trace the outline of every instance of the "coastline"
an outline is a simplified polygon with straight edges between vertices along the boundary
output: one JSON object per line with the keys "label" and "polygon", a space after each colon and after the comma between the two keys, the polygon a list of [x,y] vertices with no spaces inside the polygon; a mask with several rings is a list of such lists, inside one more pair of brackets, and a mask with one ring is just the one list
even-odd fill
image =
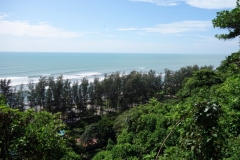
{"label": "coastline", "polygon": [[140,72],[149,72],[147,71],[152,70],[158,73],[163,73],[166,68],[174,71],[180,69],[181,67],[197,65],[200,66],[208,65],[212,65],[215,67],[219,66],[221,61],[223,60],[226,55],[206,54],[159,54],[120,54],[98,53],[93,53],[89,54],[85,53],[60,53],[56,52],[52,53],[36,53],[38,54],[27,52],[29,53],[24,52],[20,54],[18,52],[14,53],[2,53],[1,51],[0,58],[0,70],[2,71],[0,74],[0,79],[12,79],[12,86],[23,84],[27,84],[31,80],[37,83],[40,76],[54,76],[55,78],[63,74],[63,79],[68,79],[72,81],[76,80],[81,81],[82,77],[87,77],[90,81],[95,77],[103,78],[105,74],[109,74],[113,73],[117,71],[128,74],[134,70]]}

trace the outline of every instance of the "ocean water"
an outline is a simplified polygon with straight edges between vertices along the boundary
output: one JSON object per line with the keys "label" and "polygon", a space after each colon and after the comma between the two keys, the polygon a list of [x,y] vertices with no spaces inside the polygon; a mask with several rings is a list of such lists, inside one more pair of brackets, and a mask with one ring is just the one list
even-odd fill
{"label": "ocean water", "polygon": [[88,78],[90,81],[97,76],[101,79],[104,77],[104,74],[109,74],[118,71],[121,73],[125,72],[126,74],[134,70],[139,71],[146,72],[152,69],[158,73],[163,73],[165,68],[176,70],[180,69],[180,67],[191,66],[196,64],[200,66],[209,65],[213,65],[214,67],[218,67],[228,54],[170,54],[138,54],[116,53],[112,54],[108,53],[55,53],[19,52],[0,52],[0,79],[11,79],[12,81],[11,85],[15,85],[26,84],[31,80],[36,83],[41,76],[52,76],[56,77],[62,75],[64,79],[68,79],[74,81],[78,80],[79,82],[84,77]]}

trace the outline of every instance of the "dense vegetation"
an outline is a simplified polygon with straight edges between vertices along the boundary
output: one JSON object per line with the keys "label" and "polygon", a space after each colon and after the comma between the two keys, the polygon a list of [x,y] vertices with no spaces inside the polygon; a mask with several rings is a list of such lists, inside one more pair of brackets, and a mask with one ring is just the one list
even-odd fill
{"label": "dense vegetation", "polygon": [[[38,83],[29,83],[26,90],[23,85],[16,88],[11,86],[10,80],[0,80],[0,118],[1,122],[0,147],[0,159],[92,159],[96,160],[125,159],[187,159],[216,160],[220,159],[237,160],[240,156],[240,51],[229,55],[215,71],[212,66],[206,67],[190,66],[181,68],[177,72],[166,69],[163,76],[152,71],[141,73],[134,71],[127,75],[116,72],[108,75],[101,81],[96,77],[92,83],[85,78],[80,83],[76,82],[72,83],[68,80],[64,80],[62,76],[56,77],[41,77]],[[238,0],[236,8],[230,11],[219,12],[213,22],[214,27],[225,28],[229,29],[229,34],[216,35],[220,39],[229,39],[239,36],[239,22],[240,6]],[[27,99],[30,109],[25,110],[24,104]],[[64,130],[66,134],[60,134]]]}
{"label": "dense vegetation", "polygon": [[93,82],[89,82],[87,78],[82,78],[81,83],[77,82],[72,83],[68,80],[64,80],[62,76],[56,78],[52,77],[41,77],[38,83],[34,84],[31,80],[27,86],[22,85],[15,87],[10,86],[11,82],[10,80],[2,79],[0,83],[1,88],[0,93],[4,95],[10,108],[14,108],[23,111],[26,104],[31,108],[34,108],[40,110],[44,110],[53,113],[61,112],[63,117],[67,117],[67,119],[72,120],[82,118],[96,114],[102,115],[104,111],[116,111],[120,112],[130,108],[139,104],[144,104],[148,102],[151,97],[156,97],[160,100],[163,99],[163,95],[175,95],[182,85],[184,79],[192,76],[193,72],[206,68],[212,69],[212,66],[199,68],[197,65],[191,66],[184,67],[177,71],[173,71],[166,69],[165,72],[164,81],[161,74],[157,74],[152,70],[146,73],[144,73],[133,71],[129,74],[125,75],[118,72],[109,75],[105,75],[105,78],[101,82],[97,76]]}
{"label": "dense vegetation", "polygon": [[[240,125],[239,121],[240,117],[240,94],[239,90],[240,84],[240,66],[235,65],[240,61],[240,51],[228,57],[216,71],[205,69],[194,72],[193,76],[185,81],[182,88],[178,93],[178,97],[161,102],[153,99],[147,104],[135,107],[117,117],[113,126],[117,135],[116,143],[109,143],[105,150],[98,153],[93,159],[155,159],[157,155],[161,159],[239,159],[240,155],[239,151],[240,147],[239,141]],[[232,73],[232,66],[237,70]],[[221,71],[224,67],[224,72]]]}
{"label": "dense vegetation", "polygon": [[[29,82],[27,86],[22,85],[13,87],[10,86],[11,80],[2,79],[0,82],[0,92],[6,99],[6,104],[11,108],[2,107],[3,122],[10,127],[18,122],[21,117],[28,117],[28,113],[34,116],[38,116],[41,120],[40,116],[48,117],[49,121],[41,122],[40,128],[45,123],[51,123],[60,119],[67,125],[65,129],[69,130],[68,134],[65,138],[67,146],[79,154],[87,153],[99,148],[104,148],[108,144],[108,140],[116,141],[116,135],[113,127],[116,116],[126,110],[135,106],[148,103],[151,97],[156,97],[161,101],[167,98],[173,97],[181,87],[185,78],[192,76],[193,72],[204,69],[203,68],[212,70],[212,66],[199,68],[197,65],[184,67],[177,71],[173,71],[166,69],[164,81],[161,74],[156,74],[153,70],[146,73],[142,73],[134,71],[126,75],[121,75],[117,72],[109,75],[105,75],[105,79],[101,81],[96,77],[93,82],[89,82],[86,78],[82,79],[81,83],[75,82],[72,85],[69,80],[65,80],[60,75],[55,81],[54,77],[41,77],[38,83]],[[8,148],[6,152],[2,149],[2,156],[9,156],[8,151],[11,143],[15,143],[18,137],[13,136],[9,141],[7,146],[2,140],[1,144]],[[33,121],[30,116],[27,121],[24,121],[24,125],[21,125],[24,136],[25,130],[29,123]],[[10,126],[6,115],[16,113],[20,115],[10,117],[14,122]],[[56,134],[61,129],[56,127],[51,132]],[[26,112],[21,112],[26,110],[26,105],[33,109]],[[47,113],[58,114],[52,117]],[[27,143],[35,143],[30,140]],[[46,129],[51,128],[49,124]],[[34,133],[38,128],[34,128]],[[19,157],[24,158],[23,154]],[[42,128],[41,132],[45,132]],[[35,112],[33,110],[42,112]],[[53,144],[59,144],[55,142]],[[13,110],[18,109],[19,111]]]}
{"label": "dense vegetation", "polygon": [[0,126],[1,130],[0,139],[0,159],[63,159],[81,159],[81,157],[74,152],[71,148],[67,146],[67,140],[59,133],[64,130],[64,125],[61,120],[58,119],[59,115],[53,115],[45,111],[41,112],[35,112],[32,110],[27,110],[24,112],[10,108],[5,105],[5,99],[1,94],[0,99]]}

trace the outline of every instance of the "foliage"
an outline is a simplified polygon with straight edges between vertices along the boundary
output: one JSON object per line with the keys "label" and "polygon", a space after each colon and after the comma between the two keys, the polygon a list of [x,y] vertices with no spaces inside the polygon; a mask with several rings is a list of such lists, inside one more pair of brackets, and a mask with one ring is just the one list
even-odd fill
{"label": "foliage", "polygon": [[28,110],[25,112],[21,112],[17,110],[10,108],[6,106],[0,106],[0,119],[1,123],[0,126],[1,130],[0,141],[1,145],[0,156],[3,159],[12,159],[14,155],[15,159],[60,159],[70,151],[67,147],[65,139],[58,134],[60,130],[64,129],[64,125],[62,123],[59,119],[59,115],[53,115],[49,113],[45,112],[35,112],[32,110]]}
{"label": "foliage", "polygon": [[239,74],[240,72],[240,51],[238,52],[232,53],[231,55],[227,56],[225,60],[222,61],[220,66],[216,69],[224,74],[221,75],[224,77],[228,77],[234,74]]}
{"label": "foliage", "polygon": [[[1,156],[9,160],[13,156],[20,159],[35,159],[36,157],[44,159],[81,159],[82,152],[86,152],[85,157],[95,159],[154,159],[159,151],[161,159],[236,159],[240,156],[239,147],[240,142],[239,138],[240,130],[240,94],[239,90],[240,82],[238,60],[239,62],[239,51],[228,57],[222,62],[220,67],[214,70],[210,67],[196,68],[198,67],[187,67],[174,72],[166,70],[168,74],[164,81],[152,71],[147,74],[132,72],[128,75],[121,76],[117,73],[106,76],[103,81],[95,80],[89,83],[87,79],[82,80],[84,83],[80,85],[76,81],[72,87],[70,82],[59,77],[55,82],[53,78],[49,78],[36,85],[30,83],[27,95],[32,101],[32,106],[37,105],[43,105],[43,109],[54,113],[61,110],[61,118],[64,120],[68,114],[73,120],[68,125],[69,131],[67,133],[69,137],[67,141],[62,137],[57,134],[65,126],[59,121],[60,115],[53,115],[44,111],[36,112],[29,110],[22,112],[9,108],[4,105],[1,109],[2,121],[1,127],[4,131],[1,136]],[[151,96],[158,96],[159,91],[164,94],[174,94],[179,90],[178,97],[170,98],[159,101],[156,98],[150,99]],[[23,103],[23,96],[26,92],[21,88],[13,94],[18,101],[13,107]],[[120,114],[116,119],[115,114],[102,115],[107,110],[117,113],[127,108],[132,108]],[[90,113],[87,109],[87,105],[100,109],[97,116],[94,112]],[[97,152],[96,148],[101,150],[93,158],[90,152],[94,150]],[[82,115],[80,121],[74,122],[74,116]],[[77,138],[81,138],[82,146],[76,143]],[[6,103],[5,98],[1,95],[1,103]],[[72,108],[79,110],[80,114],[73,112]],[[47,87],[41,87],[46,80]],[[40,92],[41,88],[46,91]],[[38,93],[44,93],[42,96]]]}
{"label": "foliage", "polygon": [[[165,134],[167,133],[167,129],[169,125],[169,122],[167,114],[168,107],[163,104],[159,103],[156,99],[151,99],[149,103],[145,105],[141,105],[137,107],[135,107],[128,111],[124,114],[119,116],[115,121],[114,128],[117,129],[118,134],[117,138],[117,142],[113,147],[110,140],[108,145],[111,145],[111,147],[108,147],[108,154],[110,154],[113,159],[143,159],[145,156],[145,159],[151,155],[150,152],[155,151],[159,146],[159,142],[163,139]],[[170,138],[167,144],[170,145],[170,144],[175,145],[175,136]],[[102,151],[95,156],[97,157],[101,155],[101,158],[107,159],[107,155],[103,158],[105,151]],[[118,126],[122,128],[118,131]]]}
{"label": "foliage", "polygon": [[219,87],[216,92],[218,99],[219,103],[220,103],[225,106],[226,106],[229,111],[231,110],[240,111],[240,97],[239,99],[240,93],[240,89],[239,91],[240,83],[240,77],[238,74],[227,78],[225,82],[221,85]]}
{"label": "foliage", "polygon": [[210,88],[211,86],[216,85],[221,83],[222,81],[220,74],[215,71],[207,69],[202,69],[204,70],[196,71],[191,78],[186,79],[184,84],[182,88],[177,95],[183,97],[188,97],[198,93],[203,89],[204,91]]}
{"label": "foliage", "polygon": [[64,157],[60,159],[63,160],[82,160],[83,158],[74,152],[70,150],[71,151],[65,152],[67,153],[63,156]]}
{"label": "foliage", "polygon": [[190,157],[193,159],[202,159],[206,160],[211,159],[221,159],[222,155],[221,156],[222,152],[221,150],[223,147],[224,142],[222,129],[221,128],[219,124],[219,120],[222,114],[221,108],[217,103],[213,102],[204,101],[196,104],[192,113],[193,116],[191,117],[186,121],[185,120],[184,129],[180,137],[180,143],[182,143],[183,148],[188,151],[191,151]]}
{"label": "foliage", "polygon": [[192,77],[193,73],[200,70],[204,69],[213,70],[213,66],[207,66],[199,67],[196,65],[192,66],[189,66],[183,67],[176,71],[172,71],[168,69],[165,69],[164,75],[164,81],[163,86],[165,94],[171,95],[175,95],[181,89],[185,79],[188,78]]}
{"label": "foliage", "polygon": [[[0,109],[7,111],[0,114],[7,115],[2,117],[3,123],[1,127],[4,131],[1,138],[1,156],[8,160],[13,156],[23,159],[39,157],[49,159],[81,159],[82,152],[86,153],[85,158],[92,158],[90,152],[96,148],[101,149],[92,159],[154,159],[159,150],[161,159],[236,159],[240,154],[239,149],[240,119],[239,64],[239,51],[226,58],[218,69],[214,70],[210,67],[186,67],[174,72],[166,69],[166,78],[162,81],[161,76],[152,71],[146,74],[144,73],[132,72],[128,75],[121,76],[117,73],[107,75],[103,81],[95,80],[89,83],[85,78],[80,85],[75,81],[72,86],[68,80],[64,80],[61,76],[55,82],[53,77],[47,79],[43,78],[36,86],[30,82],[28,93],[21,89],[15,92],[11,92],[17,103],[11,106],[19,106],[23,101],[25,93],[31,101],[30,105],[34,108],[35,105],[42,105],[43,109],[53,113],[61,111],[61,119],[73,119],[68,125],[69,131],[67,141],[56,133],[65,127],[59,120],[60,116],[41,111],[36,113],[31,110],[20,112],[5,106]],[[161,103],[156,99],[149,99],[153,96],[158,96],[159,91],[163,94],[174,94],[178,91],[178,97],[161,99]],[[131,108],[117,117],[113,114],[102,115],[106,110],[119,113],[127,108]],[[97,116],[87,110],[88,105],[100,109]],[[81,138],[82,146],[76,143],[77,138]],[[80,121],[74,122],[77,116],[81,116]],[[2,95],[1,100],[5,104],[5,99]],[[73,107],[81,113],[74,112]]]}
{"label": "foliage", "polygon": [[104,79],[101,82],[98,77],[95,77],[93,82],[89,82],[87,78],[83,78],[80,83],[78,81],[72,82],[67,79],[65,80],[62,75],[58,77],[40,77],[38,82],[34,84],[31,80],[27,85],[21,85],[17,87],[10,86],[10,80],[4,79],[0,81],[0,93],[4,94],[7,99],[8,105],[12,108],[17,108],[24,112],[26,103],[30,108],[34,108],[36,110],[44,110],[53,113],[61,112],[62,114],[61,118],[68,123],[72,123],[79,119],[94,116],[94,114],[98,114],[102,115],[106,113],[115,112],[121,112],[134,106],[147,103],[153,96],[161,100],[168,95],[174,96],[181,87],[185,78],[191,77],[194,72],[203,68],[213,69],[211,66],[199,67],[196,65],[184,67],[177,71],[165,70],[165,78],[163,78],[161,73],[157,73],[151,70],[148,72],[141,72],[133,71],[128,74],[121,74],[118,71],[109,75],[106,74]]}
{"label": "foliage", "polygon": [[[211,159],[215,160],[220,159],[239,159],[240,154],[239,149],[240,121],[240,93],[239,88],[240,84],[239,67],[238,63],[239,53],[234,53],[223,61],[220,67],[216,70],[205,68],[193,72],[192,77],[185,79],[183,85],[178,94],[181,98],[181,102],[177,98],[165,100],[162,104],[155,99],[151,99],[148,104],[137,106],[125,112],[117,117],[113,126],[117,136],[117,142],[113,144],[111,140],[106,150],[100,151],[93,159],[155,159],[158,149],[160,152],[160,159]],[[162,150],[159,149],[162,144]],[[235,65],[234,69],[231,67]]]}
{"label": "foliage", "polygon": [[81,140],[82,142],[88,144],[86,143],[91,143],[95,138],[99,146],[100,145],[106,145],[109,139],[115,140],[115,134],[113,130],[113,117],[109,117],[103,116],[101,120],[100,119],[97,123],[93,123],[85,127],[83,134],[81,136]]}
{"label": "foliage", "polygon": [[11,80],[3,79],[1,79],[0,82],[0,94],[1,94],[5,97],[8,104],[12,103],[11,102],[11,99],[12,93],[10,89],[11,88],[10,83],[11,85]]}
{"label": "foliage", "polygon": [[240,35],[240,26],[239,28],[240,20],[239,21],[240,13],[240,4],[239,0],[237,0],[237,4],[236,8],[233,9],[229,11],[230,10],[224,10],[220,12],[217,12],[217,17],[214,19],[212,21],[214,27],[219,27],[221,29],[228,29],[229,33],[228,34],[224,34],[216,35],[216,38],[220,39],[224,39],[225,40],[234,38]]}
{"label": "foliage", "polygon": [[0,94],[0,105],[5,105],[6,103],[6,99],[4,95],[2,94]]}

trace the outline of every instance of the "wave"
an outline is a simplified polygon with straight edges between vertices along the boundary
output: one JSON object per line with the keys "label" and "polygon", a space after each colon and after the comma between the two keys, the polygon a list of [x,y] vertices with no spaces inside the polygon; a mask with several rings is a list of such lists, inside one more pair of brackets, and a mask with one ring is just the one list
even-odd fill
{"label": "wave", "polygon": [[[97,72],[87,72],[79,73],[79,72],[74,74],[70,74],[68,73],[74,73],[72,72],[67,72],[68,74],[60,74],[57,75],[56,72],[54,75],[60,76],[61,75],[63,75],[63,79],[65,80],[67,79],[71,81],[80,81],[85,77],[91,82],[93,82],[95,77],[99,77],[99,79],[103,79],[104,75],[103,73]],[[17,86],[23,84],[28,84],[31,80],[33,83],[37,83],[38,82],[40,77],[43,76],[44,76],[48,77],[53,76],[53,74],[36,74],[38,75],[33,75],[21,77],[0,77],[0,79],[10,79],[11,81],[11,86]],[[54,80],[58,79],[55,76]]]}
{"label": "wave", "polygon": [[29,80],[28,77],[1,77],[0,79],[8,79],[6,80],[10,79],[11,81],[10,85],[13,86],[15,86],[23,84],[28,84]]}
{"label": "wave", "polygon": [[86,72],[84,73],[77,74],[77,76],[84,76],[82,77],[89,76],[98,76],[103,74],[99,72]]}
{"label": "wave", "polygon": [[59,72],[53,73],[50,75],[53,76],[66,75],[66,74],[70,75],[74,75],[80,73],[90,71],[86,69],[83,70],[80,70],[68,71]]}
{"label": "wave", "polygon": [[[82,73],[72,74],[66,75],[62,75],[64,80],[68,80],[73,83],[74,82],[78,81],[81,82],[81,81],[84,77],[88,79],[89,82],[94,82],[94,80],[96,77],[99,78],[100,81],[104,80],[105,76],[105,74],[109,75],[115,72],[104,73],[98,72],[84,72]],[[0,78],[1,79],[11,79],[11,86],[21,86],[19,85],[24,84],[26,86],[31,80],[33,83],[37,83],[39,80],[40,76],[44,76],[49,77],[52,75],[50,74],[40,74],[38,75],[33,75],[25,77],[8,77]],[[128,74],[131,72],[120,72],[120,76],[122,74]],[[165,74],[161,74],[164,79]],[[54,79],[56,82],[57,78],[57,77],[55,77]],[[59,74],[58,76],[60,76]]]}
{"label": "wave", "polygon": [[31,79],[32,78],[40,78],[41,76],[44,77],[48,77],[52,75],[50,74],[40,74],[36,75],[32,75],[27,77]]}
{"label": "wave", "polygon": [[84,78],[84,77],[90,79],[88,78],[93,78],[94,80],[94,77],[99,77],[103,76],[103,74],[99,72],[85,72],[83,73],[79,73],[71,75],[64,75],[63,73],[63,79],[76,80],[80,80]]}
{"label": "wave", "polygon": [[13,80],[22,79],[27,79],[29,77],[4,77],[0,79],[9,79]]}

